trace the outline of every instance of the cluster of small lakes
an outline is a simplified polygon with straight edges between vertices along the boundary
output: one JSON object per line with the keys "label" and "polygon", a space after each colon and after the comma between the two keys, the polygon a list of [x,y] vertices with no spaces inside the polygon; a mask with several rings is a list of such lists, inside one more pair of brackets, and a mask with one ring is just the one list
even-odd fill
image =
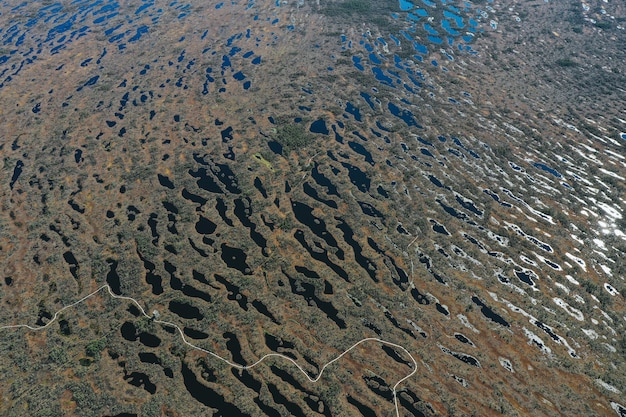
{"label": "cluster of small lakes", "polygon": [[[32,269],[48,267],[51,252],[59,252],[57,267],[84,290],[105,282],[116,295],[131,295],[159,308],[160,314],[179,324],[187,339],[245,366],[269,350],[302,362],[312,377],[320,371],[325,356],[304,341],[330,338],[327,349],[337,351],[361,337],[389,338],[422,355],[419,382],[408,380],[397,394],[402,415],[445,415],[445,403],[486,385],[480,374],[530,384],[533,369],[565,356],[568,364],[594,360],[590,344],[615,362],[626,323],[624,308],[604,309],[623,302],[624,285],[607,239],[620,240],[623,199],[614,198],[606,178],[623,181],[624,157],[618,153],[623,137],[604,139],[601,147],[581,141],[560,152],[501,152],[494,140],[430,124],[439,105],[450,115],[473,111],[471,92],[441,90],[434,74],[454,72],[455,61],[479,57],[471,42],[482,30],[496,30],[496,4],[488,1],[484,10],[469,2],[401,1],[391,18],[405,27],[397,33],[343,32],[335,37],[317,78],[298,79],[288,116],[269,106],[250,111],[245,117],[218,110],[213,105],[252,95],[268,81],[261,75],[276,64],[273,50],[303,31],[288,4],[277,2],[229,2],[198,6],[174,1],[162,7],[148,0],[131,10],[116,2],[88,1],[7,7],[11,14],[0,33],[0,92],[19,90],[20,77],[45,59],[69,53],[83,42],[95,42],[98,53],[52,67],[49,76],[79,72],[80,82],[31,94],[25,109],[14,116],[47,121],[60,112],[79,113],[84,105],[98,114],[87,140],[68,133],[47,143],[5,131],[6,195],[36,195],[35,214],[63,211],[32,228]],[[308,385],[281,362],[269,363],[264,373],[217,369],[210,359],[171,361],[173,346],[178,343],[175,328],[140,327],[141,313],[131,304],[117,332],[140,362],[110,349],[106,354],[120,367],[124,381],[152,396],[171,389],[160,386],[180,380],[197,405],[219,410],[217,415],[362,415],[366,417],[388,414],[394,400],[391,386],[414,366],[404,354],[388,346],[371,346],[376,364],[336,371],[343,378],[352,375],[341,401],[322,386]],[[150,50],[114,79],[116,62],[147,43],[152,32],[184,24],[204,13],[226,17],[230,10],[251,17],[240,31],[198,27],[172,39],[172,51]],[[601,402],[595,413],[626,415],[616,384],[626,384],[622,377],[607,382],[603,372],[582,402]],[[519,387],[503,399],[489,396],[471,407],[510,407],[528,400],[533,407],[542,401],[562,407],[561,399],[543,391],[525,395]],[[350,97],[339,91],[330,99],[322,77],[355,77],[354,70],[377,84],[356,86]],[[124,253],[108,250],[99,262],[102,274],[89,283],[85,272],[97,269],[81,242],[91,248],[103,243],[132,249]],[[286,124],[299,126],[313,143],[295,150],[275,136]],[[524,132],[503,123],[488,132],[508,138],[512,148],[524,149]],[[45,325],[59,305],[41,299],[36,324]],[[54,155],[68,179],[58,180],[40,157]],[[206,102],[201,119],[192,104],[162,104],[169,97],[183,97],[191,103]],[[58,325],[59,333],[71,338],[78,322],[65,317]],[[0,299],[24,278],[8,275],[0,288]],[[437,391],[427,380],[434,375],[459,387]],[[82,236],[94,222],[102,224],[100,237]],[[245,412],[231,391],[250,397]],[[309,336],[296,336],[287,329],[294,324]],[[82,358],[81,367],[96,368],[93,359]],[[600,230],[583,232],[587,220]],[[136,408],[115,415],[137,416]],[[579,393],[578,385],[565,381],[569,388]],[[107,197],[94,203],[94,192]],[[477,114],[478,124],[490,124]],[[64,202],[50,201],[61,194]]]}

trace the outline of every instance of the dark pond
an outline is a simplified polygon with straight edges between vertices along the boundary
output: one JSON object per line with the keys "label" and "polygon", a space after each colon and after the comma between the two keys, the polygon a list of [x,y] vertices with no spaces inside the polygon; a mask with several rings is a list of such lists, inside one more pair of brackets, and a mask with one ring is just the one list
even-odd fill
{"label": "dark pond", "polygon": [[311,125],[309,130],[313,133],[317,133],[327,135],[330,133],[327,127],[325,120],[321,119],[319,119],[314,122]]}
{"label": "dark pond", "polygon": [[371,408],[360,402],[353,397],[349,395],[348,394],[347,399],[348,403],[354,406],[359,412],[363,417],[377,417],[377,415],[375,411]]}
{"label": "dark pond", "polygon": [[251,268],[249,266],[246,262],[247,256],[245,252],[242,249],[228,246],[227,244],[223,243],[221,246],[221,257],[225,264],[230,268],[236,269],[240,271],[243,275],[248,275],[252,274]]}
{"label": "dark pond", "polygon": [[374,166],[375,164],[374,159],[373,161],[372,155],[364,146],[359,143],[352,141],[348,141],[348,145],[352,150],[361,155],[365,157],[365,161],[369,163],[370,165]]}
{"label": "dark pond", "polygon": [[156,385],[151,382],[146,374],[138,372],[133,372],[124,376],[124,380],[128,380],[128,383],[134,386],[139,387],[143,385],[144,389],[151,394],[154,394],[156,391]]}
{"label": "dark pond", "polygon": [[121,295],[120,282],[120,278],[117,272],[118,261],[109,258],[105,261],[109,264],[109,272],[107,273],[106,282],[110,287],[113,293],[117,295]]}
{"label": "dark pond", "polygon": [[225,286],[229,293],[227,298],[232,301],[237,301],[239,305],[243,310],[248,311],[248,301],[247,296],[241,293],[239,287],[231,283],[223,277],[215,273],[215,279],[220,283]]}
{"label": "dark pond", "polygon": [[231,353],[233,361],[238,364],[243,365],[247,365],[247,363],[241,354],[241,346],[239,341],[237,337],[234,333],[230,332],[226,332],[222,335],[226,340],[226,344],[227,348]]}
{"label": "dark pond", "polygon": [[208,235],[206,234],[211,234],[216,231],[217,226],[215,223],[208,219],[202,216],[199,216],[199,221],[195,224],[195,228],[198,233]]}
{"label": "dark pond", "polygon": [[307,242],[304,235],[304,231],[298,229],[294,232],[294,236],[299,243],[304,247],[312,258],[316,260],[324,263],[338,275],[346,281],[350,282],[348,274],[340,266],[335,264],[329,259],[327,250],[323,248],[316,244],[315,248],[312,248]]}
{"label": "dark pond", "polygon": [[535,282],[532,280],[531,275],[530,273],[523,271],[519,271],[515,270],[514,272],[518,279],[523,282],[529,285],[530,286],[535,286]]}
{"label": "dark pond", "polygon": [[337,188],[329,179],[319,172],[319,164],[315,161],[314,167],[311,172],[312,177],[318,185],[323,186],[321,187],[326,187],[327,191],[326,191],[328,195],[334,195],[340,197],[339,192],[338,194]]}
{"label": "dark pond", "polygon": [[373,392],[389,401],[393,401],[393,394],[391,389],[385,381],[381,378],[377,376],[363,376],[362,378],[366,381],[367,387]]}
{"label": "dark pond", "polygon": [[250,415],[243,412],[237,407],[235,405],[225,401],[224,397],[214,390],[206,386],[200,382],[192,370],[183,362],[181,371],[185,387],[192,397],[202,404],[213,409],[217,409],[217,415],[220,415],[232,417],[251,417]]}
{"label": "dark pond", "polygon": [[510,327],[510,324],[506,320],[496,313],[489,307],[482,302],[478,297],[472,295],[472,300],[477,306],[481,307],[481,311],[483,315],[492,321],[496,323],[506,327]]}
{"label": "dark pond", "polygon": [[361,192],[365,193],[369,192],[371,181],[368,175],[357,167],[345,162],[341,162],[342,166],[348,169],[348,173],[351,183],[357,187]]}
{"label": "dark pond", "polygon": [[395,361],[402,364],[409,366],[411,368],[413,367],[413,363],[406,360],[394,349],[391,347],[386,345],[382,345],[381,347],[383,351]]}
{"label": "dark pond", "polygon": [[313,208],[303,203],[292,201],[292,208],[296,218],[301,224],[305,225],[317,236],[326,241],[326,243],[336,249],[335,255],[342,260],[344,259],[344,254],[343,250],[339,248],[338,244],[334,237],[327,231],[325,222],[312,214]]}
{"label": "dark pond", "polygon": [[315,291],[316,287],[312,284],[297,280],[287,276],[290,284],[292,293],[303,297],[309,305],[314,305],[325,313],[327,317],[333,321],[341,329],[347,328],[345,321],[338,317],[339,311],[335,308],[331,302],[327,302],[322,300],[316,296]]}
{"label": "dark pond", "polygon": [[187,327],[183,327],[183,331],[185,335],[192,339],[197,340],[207,339],[209,336],[207,333]]}
{"label": "dark pond", "polygon": [[268,389],[273,399],[276,404],[282,404],[287,410],[290,416],[299,417],[306,417],[306,415],[300,406],[288,400],[278,389],[275,384],[267,383]]}
{"label": "dark pond", "polygon": [[202,320],[205,317],[200,312],[198,308],[184,302],[176,301],[173,300],[169,302],[168,307],[170,311],[182,318],[189,319],[194,319],[198,321]]}
{"label": "dark pond", "polygon": [[17,181],[21,174],[24,166],[23,162],[20,160],[18,160],[15,165],[11,180],[9,184],[10,185],[10,189],[13,190],[15,182]]}
{"label": "dark pond", "polygon": [[335,219],[341,222],[336,227],[343,232],[343,237],[345,242],[352,247],[354,254],[355,260],[370,277],[375,282],[379,282],[376,276],[377,267],[371,260],[362,254],[362,248],[354,238],[354,232],[346,222],[342,218],[336,217]]}
{"label": "dark pond", "polygon": [[337,203],[331,199],[326,199],[320,196],[317,190],[307,182],[303,182],[303,190],[305,194],[317,201],[328,206],[329,208],[337,209],[338,207]]}

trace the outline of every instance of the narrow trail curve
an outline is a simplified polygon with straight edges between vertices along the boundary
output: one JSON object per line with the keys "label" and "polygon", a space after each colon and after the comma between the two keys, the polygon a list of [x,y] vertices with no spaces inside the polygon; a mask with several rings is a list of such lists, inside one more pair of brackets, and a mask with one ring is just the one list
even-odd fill
{"label": "narrow trail curve", "polygon": [[376,342],[400,349],[410,357],[413,363],[413,370],[394,384],[392,388],[396,417],[400,417],[397,395],[397,387],[403,382],[412,376],[417,372],[417,362],[407,349],[402,346],[392,342],[377,338],[365,338],[357,342],[333,359],[323,365],[319,373],[315,378],[311,378],[305,370],[293,359],[287,356],[277,353],[270,353],[263,356],[255,362],[250,365],[240,365],[220,356],[215,353],[190,343],[186,338],[181,328],[177,325],[173,323],[156,319],[148,315],[138,301],[131,297],[114,294],[109,285],[105,284],[93,292],[55,312],[51,320],[43,326],[31,326],[26,324],[8,325],[0,326],[0,330],[5,329],[11,329],[26,328],[32,331],[39,331],[45,329],[57,320],[59,314],[68,309],[80,304],[105,289],[106,289],[112,298],[129,301],[136,305],[144,316],[151,319],[156,323],[176,328],[183,342],[190,347],[194,349],[205,353],[225,363],[234,368],[242,370],[248,370],[254,368],[266,359],[272,357],[278,357],[290,362],[299,369],[302,373],[310,382],[315,383],[319,381],[327,367],[340,359],[361,344],[368,342]]}

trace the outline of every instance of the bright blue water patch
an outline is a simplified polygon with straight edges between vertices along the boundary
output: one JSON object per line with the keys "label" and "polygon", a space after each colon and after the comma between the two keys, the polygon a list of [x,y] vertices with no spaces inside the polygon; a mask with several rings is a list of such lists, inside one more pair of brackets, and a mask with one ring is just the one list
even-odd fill
{"label": "bright blue water patch", "polygon": [[413,38],[405,31],[400,31],[400,35],[401,33],[407,40],[412,41],[413,41]]}
{"label": "bright blue water patch", "polygon": [[148,33],[148,27],[146,26],[142,26],[138,28],[137,27],[136,33],[133,37],[128,40],[129,42],[133,42],[137,41],[141,38],[143,34]]}
{"label": "bright blue water patch", "polygon": [[378,65],[382,64],[382,61],[380,61],[375,53],[370,53],[369,55],[369,59],[373,64]]}
{"label": "bright blue water patch", "polygon": [[154,2],[147,2],[142,5],[135,11],[135,15],[137,15],[141,13],[144,10],[154,5]]}
{"label": "bright blue water patch", "polygon": [[420,17],[409,12],[407,15],[407,17],[411,20],[415,21],[419,21],[420,19]]}
{"label": "bright blue water patch", "polygon": [[0,64],[3,64],[8,61],[9,57],[10,56],[5,55],[1,55],[3,56],[0,56]]}
{"label": "bright blue water patch", "polygon": [[427,23],[423,25],[423,26],[426,31],[432,35],[438,35],[438,31],[437,31],[429,24]]}
{"label": "bright blue water patch", "polygon": [[414,6],[414,4],[406,0],[399,0],[399,6],[402,11],[406,11],[411,10]]}
{"label": "bright blue water patch", "polygon": [[117,12],[115,12],[105,16],[102,16],[94,20],[94,24],[99,24],[104,22],[118,15],[119,13]]}
{"label": "bright blue water patch", "polygon": [[244,90],[248,90],[250,88],[251,84],[252,83],[248,80],[243,83],[243,86]]}
{"label": "bright blue water patch", "polygon": [[414,126],[420,128],[422,127],[415,121],[412,113],[409,110],[401,109],[393,103],[389,101],[388,108],[393,115],[403,120],[409,127]]}
{"label": "bright blue water patch", "polygon": [[444,40],[439,37],[430,35],[426,38],[432,43],[438,44],[442,44]]}
{"label": "bright blue water patch", "polygon": [[229,52],[229,56],[232,57],[242,50],[242,49],[236,46],[234,48],[233,46]]}
{"label": "bright blue water patch", "polygon": [[112,43],[113,43],[121,39],[125,36],[125,33],[121,33],[121,34],[116,35],[110,38],[109,37],[109,42]]}
{"label": "bright blue water patch", "polygon": [[559,172],[548,166],[542,163],[534,163],[533,165],[536,167],[548,172],[558,178],[562,178],[562,176]]}
{"label": "bright blue water patch", "polygon": [[52,39],[57,35],[55,34],[60,34],[70,30],[73,25],[74,18],[72,18],[56,26],[49,30],[48,35],[46,41],[48,41]]}
{"label": "bright blue water patch", "polygon": [[387,46],[387,42],[381,37],[379,37],[377,38],[379,42],[382,42],[380,43],[384,46]]}
{"label": "bright blue water patch", "polygon": [[463,18],[460,16],[454,13],[444,10],[443,14],[446,18],[454,20],[457,27],[457,28],[461,29],[464,28]]}
{"label": "bright blue water patch", "polygon": [[360,94],[365,100],[372,110],[374,110],[374,103],[372,100],[370,95],[364,92],[361,92]]}
{"label": "bright blue water patch", "polygon": [[271,23],[273,25],[277,24],[279,21],[279,19],[278,18],[274,19]]}
{"label": "bright blue water patch", "polygon": [[626,140],[626,133],[622,132],[620,134],[620,138],[624,140]]}
{"label": "bright blue water patch", "polygon": [[418,141],[427,146],[434,147],[434,145],[430,142],[426,140],[421,137],[418,136],[417,139]]}
{"label": "bright blue water patch", "polygon": [[420,151],[423,155],[428,156],[434,158],[435,158],[433,154],[428,150],[424,148],[421,148]]}
{"label": "bright blue water patch", "polygon": [[470,35],[466,35],[462,37],[462,40],[469,43],[470,42],[472,41],[474,37]]}
{"label": "bright blue water patch", "polygon": [[418,91],[414,90],[412,87],[405,83],[403,85],[406,90],[413,94],[417,94]]}
{"label": "bright blue water patch", "polygon": [[455,36],[459,36],[460,34],[461,33],[451,27],[451,25],[449,21],[445,19],[442,20],[442,25],[443,29],[447,31],[450,35]]}
{"label": "bright blue water patch", "polygon": [[347,39],[346,35],[342,34],[341,37],[341,42],[344,43],[345,43]]}
{"label": "bright blue water patch", "polygon": [[111,35],[111,34],[122,26],[124,25],[122,24],[120,24],[116,26],[105,30],[104,34],[107,36]]}
{"label": "bright blue water patch", "polygon": [[312,90],[302,87],[301,90],[307,94],[312,95],[315,93]]}
{"label": "bright blue water patch", "polygon": [[417,15],[421,17],[428,17],[429,15],[428,13],[425,9],[421,9],[419,8],[413,11],[416,15]]}
{"label": "bright blue water patch", "polygon": [[432,65],[436,67],[438,66],[438,62],[436,60],[432,60],[431,63]]}
{"label": "bright blue water patch", "polygon": [[367,51],[370,52],[370,53],[374,51],[374,49],[369,43],[365,43],[364,46]]}
{"label": "bright blue water patch", "polygon": [[241,56],[246,59],[252,56],[254,53],[253,51],[249,51],[245,53]]}
{"label": "bright blue water patch", "polygon": [[383,70],[377,67],[373,67],[372,70],[377,80],[378,80],[382,83],[389,86],[394,87],[393,83],[393,79],[389,77],[384,74]]}
{"label": "bright blue water patch", "polygon": [[80,91],[85,87],[94,85],[98,80],[99,79],[99,75],[97,75],[92,77],[85,83],[85,84],[77,89],[77,91]]}
{"label": "bright blue water patch", "polygon": [[251,62],[253,65],[257,65],[261,63],[261,58],[262,57],[258,56],[254,58]]}
{"label": "bright blue water patch", "polygon": [[436,3],[430,0],[422,0],[424,4],[430,7],[436,7]]}
{"label": "bright blue water patch", "polygon": [[216,4],[215,8],[218,9],[222,8],[224,4],[224,2],[219,2],[221,3]]}
{"label": "bright blue water patch", "polygon": [[349,102],[347,102],[346,105],[346,112],[353,115],[356,121],[362,121],[362,120],[359,108],[355,107]]}
{"label": "bright blue water patch", "polygon": [[413,57],[416,61],[421,62],[423,62],[423,57],[419,55],[414,55]]}
{"label": "bright blue water patch", "polygon": [[242,81],[246,78],[244,74],[240,71],[236,72],[238,73],[233,74],[233,77],[235,80]]}
{"label": "bright blue water patch", "polygon": [[233,68],[232,67],[229,57],[225,55],[223,55],[223,62],[221,67],[223,72],[225,69],[225,68],[229,67]]}
{"label": "bright blue water patch", "polygon": [[428,50],[426,46],[416,42],[414,42],[413,45],[414,49],[419,53],[424,54],[428,54]]}
{"label": "bright blue water patch", "polygon": [[400,40],[393,35],[389,35],[391,39],[395,42],[397,46],[400,46]]}
{"label": "bright blue water patch", "polygon": [[362,58],[355,56],[352,57],[352,58],[354,65],[358,70],[363,71],[364,71],[364,68],[362,64],[361,66],[361,62]]}
{"label": "bright blue water patch", "polygon": [[394,55],[394,63],[395,67],[401,70],[405,70],[404,66],[402,64],[402,60],[398,55]]}
{"label": "bright blue water patch", "polygon": [[454,104],[458,104],[458,101],[451,97],[448,97],[448,101]]}
{"label": "bright blue water patch", "polygon": [[471,18],[470,17],[469,22],[470,26],[478,27],[476,26],[478,26],[478,22],[475,20]]}
{"label": "bright blue water patch", "polygon": [[321,119],[319,119],[314,122],[311,125],[309,129],[311,133],[317,133],[327,135],[330,133],[326,125],[326,124],[325,120]]}
{"label": "bright blue water patch", "polygon": [[391,16],[393,19],[398,19],[399,17],[400,16],[396,13],[392,13]]}

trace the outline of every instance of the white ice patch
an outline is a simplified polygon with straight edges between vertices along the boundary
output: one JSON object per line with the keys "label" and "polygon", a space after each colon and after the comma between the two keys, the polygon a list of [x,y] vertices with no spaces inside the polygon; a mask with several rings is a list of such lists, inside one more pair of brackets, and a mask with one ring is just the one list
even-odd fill
{"label": "white ice patch", "polygon": [[619,295],[619,293],[614,287],[607,283],[604,284],[604,288],[610,295],[614,296]]}
{"label": "white ice patch", "polygon": [[613,275],[611,270],[608,266],[601,264],[600,265],[600,266],[604,273],[608,275],[608,276],[612,276]]}
{"label": "white ice patch", "polygon": [[608,391],[618,394],[620,393],[620,390],[619,390],[615,387],[605,382],[598,378],[595,381],[598,385]]}
{"label": "white ice patch", "polygon": [[581,329],[590,339],[594,340],[598,338],[599,336],[597,332],[592,329],[583,329],[585,328]]}
{"label": "white ice patch", "polygon": [[556,286],[562,290],[567,294],[569,295],[570,290],[565,285],[558,282],[556,282],[555,285]]}
{"label": "white ice patch", "polygon": [[479,333],[481,332],[477,329],[471,324],[466,316],[461,314],[458,314],[457,317],[463,325],[471,330],[475,333]]}
{"label": "white ice patch", "polygon": [[601,239],[596,238],[592,240],[599,248],[606,251],[607,250],[606,245]]}
{"label": "white ice patch", "polygon": [[569,274],[565,276],[568,281],[575,285],[580,285],[580,283],[574,278],[570,275]]}
{"label": "white ice patch", "polygon": [[586,264],[584,260],[573,255],[568,252],[566,252],[566,256],[577,264],[586,272],[587,272]]}
{"label": "white ice patch", "polygon": [[551,354],[551,349],[547,346],[545,344],[538,336],[531,331],[529,330],[525,327],[523,327],[523,330],[526,336],[529,340],[528,344],[531,345],[535,344],[540,350],[546,354]]}
{"label": "white ice patch", "polygon": [[509,359],[503,357],[499,357],[499,361],[502,367],[508,371],[512,373],[514,373],[515,372],[511,363]]}
{"label": "white ice patch", "polygon": [[584,321],[584,316],[582,312],[566,303],[565,301],[560,298],[554,296],[553,300],[558,306],[565,310],[568,314],[574,318],[579,321]]}
{"label": "white ice patch", "polygon": [[615,208],[607,204],[602,202],[598,202],[597,204],[606,214],[614,219],[622,219],[622,216],[618,209]]}
{"label": "white ice patch", "polygon": [[626,180],[626,178],[623,177],[611,171],[601,168],[598,170],[610,176],[618,179],[622,181]]}

